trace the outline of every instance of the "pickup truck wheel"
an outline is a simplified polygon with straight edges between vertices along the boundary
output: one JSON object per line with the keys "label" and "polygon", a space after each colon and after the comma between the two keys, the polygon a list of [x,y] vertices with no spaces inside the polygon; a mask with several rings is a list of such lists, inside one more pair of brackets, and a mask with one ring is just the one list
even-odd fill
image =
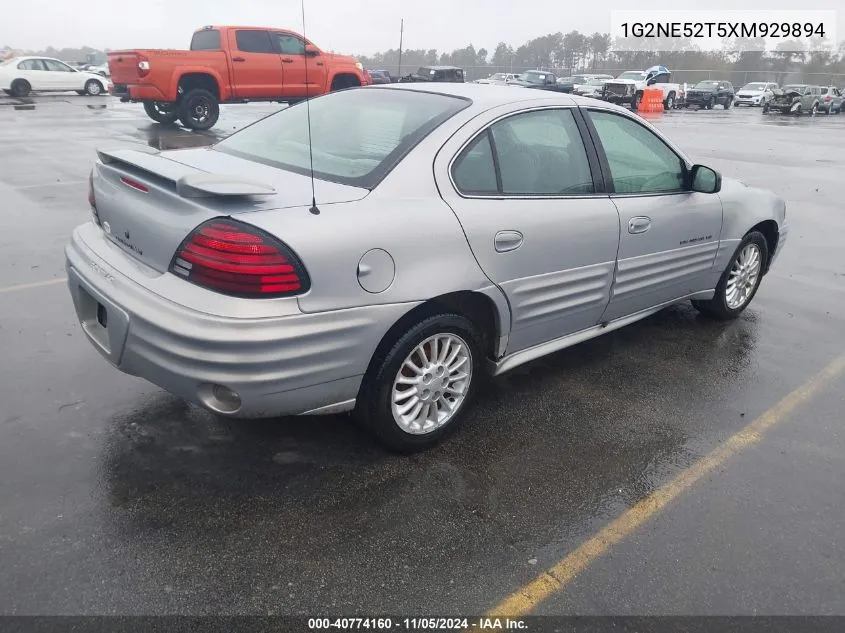
{"label": "pickup truck wheel", "polygon": [[642,92],[636,92],[632,99],[631,105],[633,110],[638,110],[638,107],[640,102],[642,98]]}
{"label": "pickup truck wheel", "polygon": [[217,98],[207,90],[197,88],[187,92],[182,98],[178,108],[178,117],[184,126],[193,130],[207,130],[215,125],[219,117],[219,104]]}
{"label": "pickup truck wheel", "polygon": [[175,122],[179,115],[176,109],[175,104],[162,102],[144,102],[143,106],[146,113],[150,118],[159,123],[166,124],[171,124]]}
{"label": "pickup truck wheel", "polygon": [[671,91],[664,102],[664,109],[668,111],[668,110],[672,110],[675,106],[675,94]]}

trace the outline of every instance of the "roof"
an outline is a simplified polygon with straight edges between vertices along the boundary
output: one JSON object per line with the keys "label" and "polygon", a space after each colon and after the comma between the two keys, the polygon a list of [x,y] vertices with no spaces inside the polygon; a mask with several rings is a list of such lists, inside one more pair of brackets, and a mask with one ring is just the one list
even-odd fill
{"label": "roof", "polygon": [[566,105],[595,103],[594,99],[584,99],[558,92],[528,88],[469,83],[398,83],[378,86],[368,86],[362,89],[371,90],[406,90],[441,94],[470,99],[476,104],[491,107],[530,100],[534,101],[541,100]]}
{"label": "roof", "polygon": [[435,70],[461,70],[461,68],[455,66],[435,65],[422,65],[418,68],[425,68]]}

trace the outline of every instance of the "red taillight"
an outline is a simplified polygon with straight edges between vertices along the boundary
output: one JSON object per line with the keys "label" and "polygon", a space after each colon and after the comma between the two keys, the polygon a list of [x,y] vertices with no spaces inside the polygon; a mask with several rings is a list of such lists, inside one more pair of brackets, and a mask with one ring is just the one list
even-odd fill
{"label": "red taillight", "polygon": [[830,96],[826,96],[824,99],[825,102],[830,102],[832,99],[832,97]]}
{"label": "red taillight", "polygon": [[139,56],[138,66],[138,71],[139,77],[144,77],[148,75],[150,71],[151,66],[149,60],[144,56]]}
{"label": "red taillight", "polygon": [[134,180],[130,179],[126,177],[120,177],[121,182],[126,185],[132,188],[147,194],[149,190],[147,186]]}
{"label": "red taillight", "polygon": [[252,298],[267,298],[298,295],[307,291],[311,285],[308,275],[297,256],[284,244],[257,228],[228,219],[221,218],[208,221],[201,225],[185,238],[176,253],[170,266],[170,272],[198,285],[227,295]]}

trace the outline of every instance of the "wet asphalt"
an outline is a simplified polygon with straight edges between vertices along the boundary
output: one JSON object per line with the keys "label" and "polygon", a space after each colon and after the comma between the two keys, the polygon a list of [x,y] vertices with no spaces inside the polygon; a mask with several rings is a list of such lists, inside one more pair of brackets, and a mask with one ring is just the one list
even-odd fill
{"label": "wet asphalt", "polygon": [[[271,105],[225,106],[218,128],[203,134],[151,122],[137,106],[107,98],[45,97],[17,103],[0,99],[0,459],[0,614],[481,614],[571,551],[597,530],[766,411],[845,350],[845,183],[845,116],[763,117],[757,109],[671,112],[655,121],[698,161],[785,196],[792,233],[786,249],[742,318],[727,325],[702,318],[687,305],[667,309],[644,321],[520,368],[486,385],[463,429],[442,446],[421,455],[400,458],[383,452],[345,416],[241,422],[222,420],[106,365],[79,329],[63,279],[63,247],[73,227],[88,220],[87,178],[96,148],[132,143],[168,148],[204,145],[278,108]],[[756,445],[739,453],[594,563],[536,610],[550,614],[845,614],[845,378],[839,377],[823,392],[800,406]]]}

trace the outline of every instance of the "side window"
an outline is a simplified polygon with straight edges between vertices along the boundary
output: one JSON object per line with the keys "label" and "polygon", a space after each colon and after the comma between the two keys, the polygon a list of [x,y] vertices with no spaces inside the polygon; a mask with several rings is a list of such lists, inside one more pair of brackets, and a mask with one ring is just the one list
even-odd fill
{"label": "side window", "polygon": [[24,60],[17,65],[20,70],[41,71],[45,70],[41,60],[29,59],[31,60]]}
{"label": "side window", "polygon": [[489,131],[480,136],[464,150],[454,164],[452,174],[457,189],[463,194],[498,194],[498,186]]}
{"label": "side window", "polygon": [[548,109],[514,115],[495,123],[491,129],[501,176],[502,194],[552,195],[593,193],[594,189],[586,152],[571,109]]}
{"label": "side window", "polygon": [[46,67],[48,71],[57,72],[73,72],[73,70],[68,66],[60,62],[54,60],[44,59],[46,60],[41,60]]}
{"label": "side window", "polygon": [[826,95],[828,92],[828,88],[821,88],[821,90],[820,94],[822,95]]}
{"label": "side window", "polygon": [[258,53],[275,53],[268,32],[256,30],[240,30],[236,32],[236,42],[238,50],[243,52]]}
{"label": "side window", "polygon": [[278,47],[281,54],[290,55],[305,55],[305,42],[298,37],[288,34],[276,33],[275,36]]}
{"label": "side window", "polygon": [[669,83],[669,75],[665,73],[657,74],[654,78],[654,84],[662,84]]}
{"label": "side window", "polygon": [[589,116],[593,122],[606,155],[615,192],[629,194],[678,192],[684,190],[685,167],[680,157],[651,131],[627,116],[604,112],[590,111]]}

